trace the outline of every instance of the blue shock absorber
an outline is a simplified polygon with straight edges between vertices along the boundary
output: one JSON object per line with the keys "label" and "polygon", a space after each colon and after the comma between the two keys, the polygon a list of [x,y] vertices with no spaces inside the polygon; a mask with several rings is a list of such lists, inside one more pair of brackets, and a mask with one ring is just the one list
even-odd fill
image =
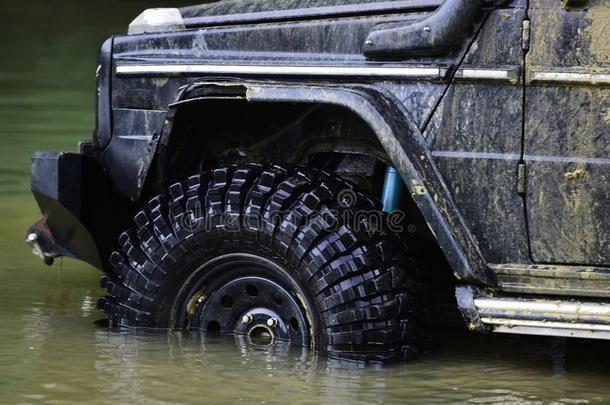
{"label": "blue shock absorber", "polygon": [[399,209],[403,194],[404,186],[400,175],[396,169],[388,165],[386,171],[382,196],[381,198],[383,206],[383,210],[388,213],[392,212]]}

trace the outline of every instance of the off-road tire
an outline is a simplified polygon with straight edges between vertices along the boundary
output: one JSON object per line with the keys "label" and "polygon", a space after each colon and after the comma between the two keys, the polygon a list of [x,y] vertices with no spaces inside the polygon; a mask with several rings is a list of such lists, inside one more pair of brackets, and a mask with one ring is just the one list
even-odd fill
{"label": "off-road tire", "polygon": [[[304,291],[305,300],[311,304],[311,333],[317,349],[337,357],[363,361],[382,361],[411,358],[426,348],[428,340],[420,294],[423,290],[417,280],[418,271],[404,243],[383,222],[382,226],[369,224],[367,212],[379,215],[380,203],[355,189],[353,185],[321,171],[300,166],[252,164],[213,170],[172,185],[167,193],[153,198],[145,208],[135,216],[135,226],[119,237],[120,249],[112,253],[110,260],[114,272],[103,276],[102,285],[112,295],[98,299],[98,305],[115,324],[162,328],[188,328],[188,322],[177,325],[174,302],[177,293],[201,264],[221,255],[238,252],[256,255],[271,261],[286,271]],[[252,227],[249,218],[259,218],[258,227]]]}

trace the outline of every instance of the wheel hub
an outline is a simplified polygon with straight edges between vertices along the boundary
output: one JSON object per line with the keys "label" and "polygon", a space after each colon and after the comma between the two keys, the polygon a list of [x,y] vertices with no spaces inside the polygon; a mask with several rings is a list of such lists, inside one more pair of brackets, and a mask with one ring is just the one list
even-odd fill
{"label": "wheel hub", "polygon": [[[308,346],[310,342],[305,312],[295,296],[289,292],[287,288],[280,284],[281,280],[274,280],[273,276],[258,272],[251,268],[244,271],[233,272],[237,274],[214,285],[203,293],[204,300],[199,299],[196,310],[191,318],[189,325],[191,329],[200,329],[209,333],[233,333],[245,336],[252,345],[269,345],[277,341],[284,341],[299,345]],[[252,276],[236,275],[249,270],[253,273],[260,273],[260,275]]]}

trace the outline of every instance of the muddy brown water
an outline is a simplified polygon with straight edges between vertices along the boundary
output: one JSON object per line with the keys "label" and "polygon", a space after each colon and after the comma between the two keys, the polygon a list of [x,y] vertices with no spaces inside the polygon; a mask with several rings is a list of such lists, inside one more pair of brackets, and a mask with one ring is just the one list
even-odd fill
{"label": "muddy brown water", "polygon": [[381,367],[366,367],[325,359],[303,349],[280,346],[255,347],[230,337],[219,339],[173,332],[152,334],[110,331],[93,324],[103,316],[95,309],[96,298],[101,294],[98,271],[69,259],[47,268],[32,255],[23,243],[24,231],[40,215],[29,192],[29,155],[37,149],[74,151],[78,140],[89,138],[93,125],[95,55],[101,41],[112,33],[124,31],[129,20],[150,3],[142,1],[1,1],[0,6],[0,185],[0,403],[217,403],[232,402],[255,403],[478,403],[610,403],[610,343],[595,341],[565,340],[532,337],[480,336],[458,331],[444,331],[439,334],[439,348],[433,353],[410,363]]}

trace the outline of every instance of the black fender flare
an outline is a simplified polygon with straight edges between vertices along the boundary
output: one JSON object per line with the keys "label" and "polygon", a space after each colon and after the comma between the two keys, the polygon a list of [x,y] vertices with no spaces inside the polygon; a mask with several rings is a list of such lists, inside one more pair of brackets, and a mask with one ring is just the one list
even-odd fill
{"label": "black fender flare", "polygon": [[196,81],[185,87],[178,96],[177,102],[171,105],[160,141],[161,145],[167,145],[171,135],[174,115],[179,105],[205,99],[209,100],[218,97],[213,88],[222,88],[222,97],[227,98],[227,88],[232,86],[235,97],[245,98],[248,102],[295,103],[317,103],[334,105],[345,108],[361,117],[373,130],[393,165],[397,169],[448,261],[456,278],[462,282],[491,286],[495,285],[493,276],[487,267],[477,243],[460,213],[434,161],[421,132],[403,105],[392,95],[380,88],[370,85],[351,85],[313,84],[309,85],[273,82],[239,81],[232,80],[223,82],[217,81]]}

